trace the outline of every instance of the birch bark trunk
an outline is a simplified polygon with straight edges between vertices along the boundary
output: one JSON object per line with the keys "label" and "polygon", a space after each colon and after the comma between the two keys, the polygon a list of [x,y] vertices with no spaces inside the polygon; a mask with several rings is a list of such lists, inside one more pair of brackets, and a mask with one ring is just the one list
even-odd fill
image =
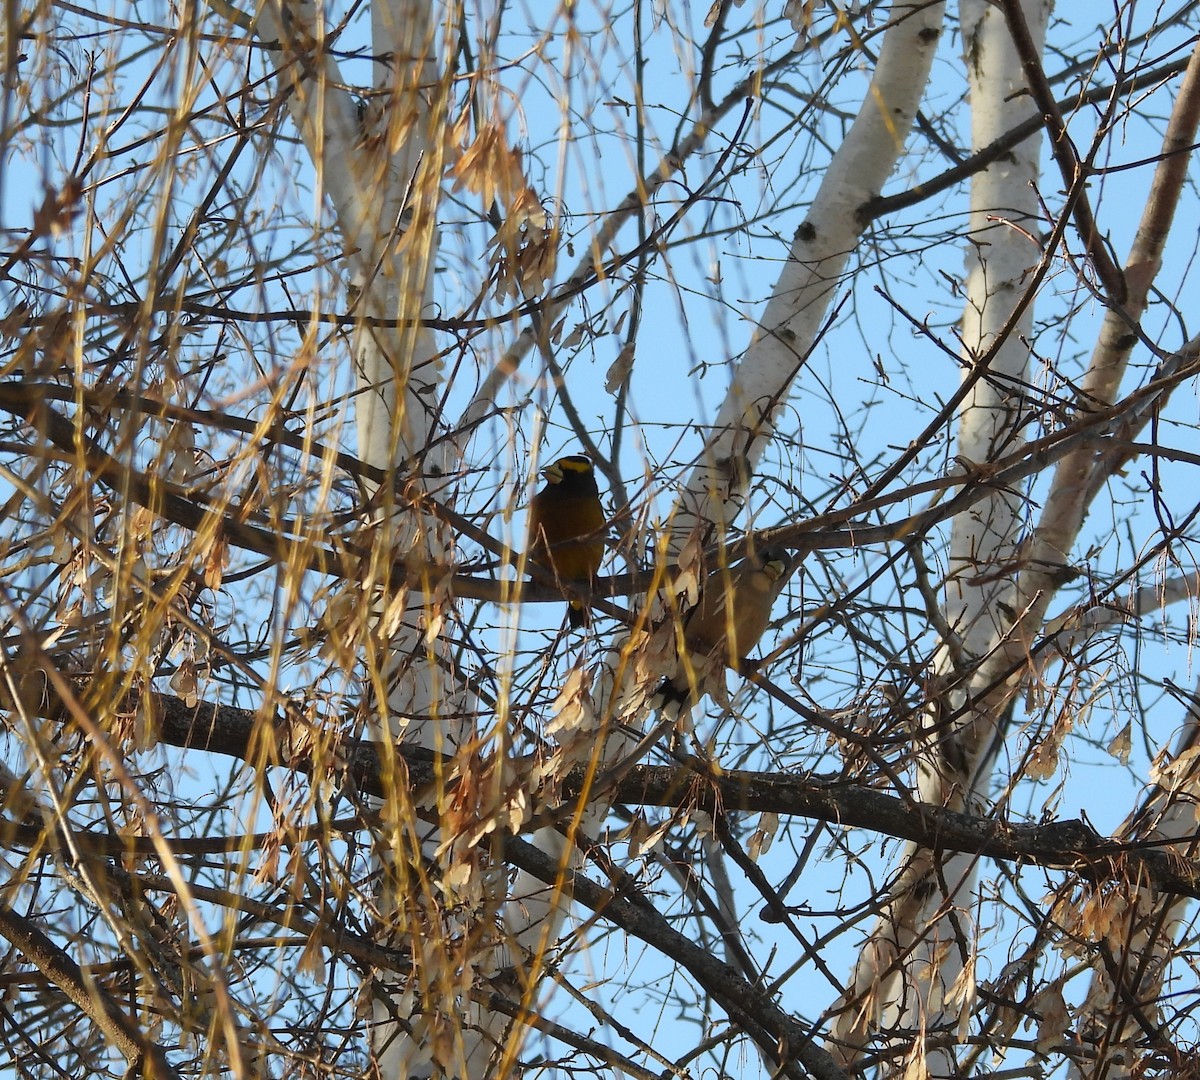
{"label": "birch bark trunk", "polygon": [[[357,585],[370,601],[364,645],[368,729],[398,778],[395,744],[402,741],[449,755],[470,746],[472,702],[465,687],[441,675],[452,667],[441,629],[450,597],[435,580],[425,581],[419,593],[395,577],[394,564],[404,558],[424,566],[445,565],[452,546],[449,533],[434,516],[414,509],[422,493],[446,498],[458,465],[453,440],[436,438],[438,395],[444,382],[437,341],[421,320],[429,315],[448,131],[450,27],[438,22],[452,13],[426,0],[378,0],[370,6],[375,94],[361,111],[351,99],[332,53],[324,47],[322,15],[313,4],[276,0],[262,8],[257,23],[261,40],[282,43],[283,69],[291,79],[289,107],[337,216],[357,322],[352,338],[358,456],[389,478],[369,493],[373,504],[367,532],[371,557]],[[469,996],[476,973],[493,974],[504,961],[495,933],[476,943],[470,963],[460,962],[448,944],[455,932],[442,907],[455,906],[415,868],[413,846],[435,864],[470,857],[462,851],[445,852],[440,828],[422,823],[408,799],[384,800],[379,840],[382,878],[379,912],[381,934],[412,954],[413,970],[399,981],[376,979],[371,991],[377,1064],[381,1076],[480,1075],[510,1021],[482,1010]],[[484,914],[498,903],[493,880],[479,873],[472,899]]]}
{"label": "birch bark trunk", "polygon": [[[1006,670],[1017,595],[1012,566],[1018,551],[1024,501],[1018,492],[999,491],[958,517],[953,524],[943,613],[954,638],[942,641],[932,670],[920,746],[918,788],[922,802],[961,808],[987,790],[992,760],[1004,730],[1016,685]],[[969,1016],[974,999],[972,911],[975,860],[969,856],[942,857],[926,849],[907,844],[900,860],[901,873],[855,967],[850,988],[835,1010],[832,1041],[844,1064],[855,1063],[875,1030],[915,1033],[910,1056],[936,1076],[956,1075],[957,1063],[950,1049],[924,1054],[924,1032]],[[958,412],[958,465],[965,470],[1018,449],[1022,440],[1032,315],[1033,271],[1042,258],[1037,190],[1041,137],[1032,137],[972,180],[963,331],[963,371],[971,386]],[[979,0],[963,0],[960,13],[971,105],[973,151],[986,146],[1029,116],[1035,107],[1024,90],[1021,61],[1001,9]],[[1023,3],[1029,29],[1040,50],[1051,5],[1040,0]]]}

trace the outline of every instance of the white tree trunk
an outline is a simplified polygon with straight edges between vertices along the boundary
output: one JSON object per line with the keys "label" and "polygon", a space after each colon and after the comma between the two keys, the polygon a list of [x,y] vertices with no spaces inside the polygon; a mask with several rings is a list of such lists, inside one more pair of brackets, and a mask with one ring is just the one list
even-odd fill
{"label": "white tree trunk", "polygon": [[741,509],[741,500],[774,429],[774,421],[815,341],[863,228],[857,209],[881,192],[901,156],[926,85],[944,21],[944,4],[901,1],[892,5],[876,69],[860,110],[834,156],[803,224],[794,236],[783,271],[760,320],[759,327],[737,369],[697,468],[689,478],[672,523],[671,552],[676,558],[693,537],[705,543],[721,539]]}
{"label": "white tree trunk", "polygon": [[[1164,980],[1177,953],[1180,935],[1186,933],[1191,899],[1161,893],[1131,880],[1113,883],[1108,889],[1085,887],[1082,894],[1066,889],[1052,912],[1053,921],[1067,932],[1061,946],[1072,961],[1071,942],[1099,943],[1103,948],[1079,950],[1091,954],[1092,983],[1074,1018],[1077,1029],[1097,1037],[1097,1057],[1085,1075],[1074,1061],[1069,1075],[1074,1078],[1103,1075],[1109,1080],[1145,1075],[1146,1033],[1161,1026]],[[1194,861],[1197,851],[1197,800],[1200,795],[1200,718],[1193,707],[1171,752],[1164,749],[1151,768],[1152,788],[1140,807],[1118,830],[1117,839],[1135,846],[1179,841],[1173,848],[1182,860]],[[1171,1046],[1166,1038],[1157,1049]],[[1164,1065],[1171,1060],[1169,1054],[1161,1059]]]}
{"label": "white tree trunk", "polygon": [[[737,515],[754,470],[773,433],[774,420],[817,338],[836,290],[864,227],[856,211],[880,192],[899,160],[923,95],[942,30],[945,4],[902,1],[891,8],[875,71],[860,110],[833,159],[803,224],[794,236],[784,268],[746,352],[737,367],[698,466],[689,477],[671,519],[668,554],[679,574],[677,589],[696,582],[703,569],[696,558],[703,544],[722,542]],[[595,707],[608,725],[637,721],[636,713],[674,658],[673,647],[640,649],[626,637],[616,641],[608,656]],[[600,752],[600,765],[611,768],[639,742],[627,736],[607,739]],[[607,808],[599,801],[588,814],[587,825],[602,820]]]}
{"label": "white tree trunk", "polygon": [[[437,59],[449,28],[439,25],[440,5],[424,0],[376,0],[371,7],[372,54],[376,57],[373,97],[361,114],[322,41],[322,15],[310,2],[278,2],[265,5],[257,23],[261,39],[284,43],[282,68],[291,75],[291,113],[317,168],[322,189],[333,201],[345,249],[354,312],[363,317],[353,333],[358,457],[392,477],[402,468],[407,491],[445,495],[435,487],[458,474],[454,448],[446,439],[432,453],[435,407],[443,376],[433,333],[419,324],[429,312],[447,131],[446,117],[450,86]],[[463,858],[462,851],[441,852],[442,835],[435,826],[420,824],[412,806],[393,798],[385,801],[380,841],[384,882],[379,904],[385,937],[394,916],[395,945],[412,951],[413,971],[402,981],[377,980],[374,989],[375,1046],[382,1078],[428,1076],[436,1065],[446,1075],[479,1076],[509,1021],[483,1013],[469,997],[473,977],[502,963],[496,940],[481,942],[468,966],[444,945],[452,931],[440,910],[448,898],[413,876],[413,839],[427,859]],[[368,724],[391,768],[396,766],[390,750],[399,739],[452,755],[468,739],[471,702],[463,688],[443,676],[448,656],[438,628],[450,600],[432,582],[418,595],[392,572],[394,559],[411,557],[424,564],[444,563],[451,545],[437,519],[397,503],[395,482],[380,484],[369,529],[371,559],[356,586],[373,604],[365,634]],[[475,910],[487,912],[495,903],[480,875],[467,875]]]}
{"label": "white tree trunk", "polygon": [[[1013,684],[1003,673],[1016,605],[1015,577],[1001,572],[1016,556],[1023,499],[1003,490],[976,504],[954,522],[944,614],[954,639],[942,643],[933,670],[922,745],[918,789],[924,802],[961,808],[973,794],[986,792],[989,766],[1011,702]],[[852,1064],[876,1028],[914,1032],[914,1053],[936,1077],[957,1074],[952,1051],[924,1054],[923,1032],[969,1014],[973,1001],[973,936],[970,915],[975,860],[968,855],[946,858],[909,844],[902,853],[902,874],[860,957],[846,998],[838,1007],[832,1033],[842,1060]],[[1026,307],[997,349],[993,347],[1029,288],[1031,272],[1041,259],[1036,183],[1041,139],[1034,136],[972,180],[963,336],[964,379],[975,380],[959,411],[959,459],[964,469],[1014,451],[1020,446],[1032,305]],[[1022,68],[1002,12],[983,0],[963,0],[960,12],[972,107],[972,149],[982,148],[1029,116],[1034,106],[1024,89]],[[1040,49],[1049,12],[1046,0],[1028,0],[1023,5],[1031,33]]]}
{"label": "white tree trunk", "polygon": [[[701,463],[691,476],[672,521],[672,553],[676,559],[691,539],[722,540],[736,515],[755,466],[773,433],[773,418],[784,403],[807,354],[817,338],[837,286],[863,229],[855,210],[879,194],[900,157],[925,88],[942,29],[944,4],[901,3],[894,4],[874,75],[859,114],[833,160],[805,221],[794,237],[787,263],[745,356],[738,365]],[[607,736],[593,744],[599,775],[649,748],[631,734],[617,734],[620,724],[644,724],[640,708],[674,653],[640,649],[626,637],[614,642],[594,697],[582,693],[563,697],[559,706],[587,717],[587,724],[602,724]],[[530,951],[543,947],[557,926],[556,897],[543,886],[524,876],[517,882],[522,891],[522,919],[509,922],[514,938]],[[609,812],[604,798],[595,798],[577,824],[585,834],[592,834]],[[535,838],[538,845],[562,860],[570,858],[560,836],[548,830]]]}
{"label": "white tree trunk", "polygon": [[[1085,1030],[1105,1032],[1097,1068],[1112,1080],[1131,1075],[1143,1052],[1135,1043],[1146,1029],[1132,1020],[1135,1007],[1148,1028],[1156,1027],[1164,976],[1177,947],[1184,913],[1191,901],[1157,896],[1153,890],[1130,885],[1107,896],[1096,889],[1081,907],[1063,914],[1063,921],[1086,941],[1103,933],[1111,958],[1108,964],[1093,960],[1093,980],[1078,1012],[1078,1022]],[[1194,145],[1200,123],[1200,46],[1196,44],[1163,140],[1163,157],[1158,164],[1124,272],[1128,290],[1122,313],[1108,312],[1082,387],[1096,405],[1114,401],[1127,367],[1134,338],[1126,320],[1139,319],[1144,312],[1187,174],[1187,148]],[[1181,858],[1196,858],[1197,799],[1200,795],[1200,720],[1192,710],[1172,753],[1153,763],[1153,787],[1142,808],[1125,823],[1119,838],[1132,843],[1176,840]],[[1048,503],[1047,529],[1038,529],[1036,551],[1044,558],[1061,559],[1089,503],[1111,472],[1111,462],[1091,456],[1078,455],[1061,463]],[[1195,596],[1195,574],[1156,585],[1153,600],[1157,607]],[[1130,439],[1147,422],[1143,417],[1130,421]],[[1139,612],[1141,596],[1130,598],[1131,610]],[[1071,1076],[1082,1076],[1076,1065]]]}

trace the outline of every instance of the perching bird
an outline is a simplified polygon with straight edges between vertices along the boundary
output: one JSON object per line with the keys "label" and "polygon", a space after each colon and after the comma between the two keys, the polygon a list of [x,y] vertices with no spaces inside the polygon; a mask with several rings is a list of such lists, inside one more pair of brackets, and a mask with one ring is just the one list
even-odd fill
{"label": "perching bird", "polygon": [[[592,462],[584,454],[562,457],[541,471],[548,483],[532,497],[530,508],[528,550],[530,558],[549,570],[563,583],[589,585],[601,562],[604,552],[606,518],[602,507]],[[586,625],[589,614],[580,600],[571,598],[568,613],[570,625],[576,628]]]}
{"label": "perching bird", "polygon": [[761,551],[751,553],[733,567],[721,568],[708,575],[697,603],[684,617],[683,636],[688,656],[681,656],[675,674],[665,681],[659,692],[664,707],[673,703],[681,710],[715,688],[714,678],[719,678],[723,688],[726,664],[739,665],[755,646],[767,627],[774,602],[785,585],[793,567],[793,559],[783,547],[769,546]]}

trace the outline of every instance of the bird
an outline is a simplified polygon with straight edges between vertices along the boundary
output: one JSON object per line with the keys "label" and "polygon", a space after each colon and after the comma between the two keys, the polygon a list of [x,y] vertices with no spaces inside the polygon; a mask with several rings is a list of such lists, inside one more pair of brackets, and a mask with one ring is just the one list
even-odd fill
{"label": "bird", "polygon": [[[547,484],[533,496],[530,505],[528,551],[529,558],[554,574],[561,583],[588,585],[600,566],[604,552],[606,520],[592,462],[586,455],[576,454],[559,458],[541,471]],[[581,628],[589,622],[588,612],[581,600],[572,597],[569,601],[568,616],[571,628]]]}
{"label": "bird", "polygon": [[713,677],[719,677],[723,688],[725,665],[740,667],[767,628],[774,602],[784,587],[793,568],[793,561],[786,549],[772,544],[757,552],[752,552],[734,566],[719,568],[708,575],[701,590],[698,602],[684,617],[682,631],[683,645],[675,673],[665,679],[658,693],[657,703],[660,707],[674,705],[677,714],[717,687]]}

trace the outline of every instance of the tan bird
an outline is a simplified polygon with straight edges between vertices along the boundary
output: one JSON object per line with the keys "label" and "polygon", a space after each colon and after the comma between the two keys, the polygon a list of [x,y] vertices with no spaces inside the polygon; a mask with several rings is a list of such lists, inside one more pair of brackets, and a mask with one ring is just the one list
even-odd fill
{"label": "tan bird", "polygon": [[739,666],[757,644],[769,623],[773,604],[785,585],[793,568],[793,559],[783,547],[771,546],[749,555],[733,567],[717,569],[706,578],[698,603],[684,618],[683,635],[688,656],[680,658],[675,675],[665,680],[659,692],[664,707],[674,703],[680,711],[711,691],[724,686],[725,665]]}
{"label": "tan bird", "polygon": [[[533,496],[530,506],[528,542],[529,557],[543,567],[552,571],[561,582],[589,586],[602,561],[605,545],[605,517],[591,460],[583,455],[571,455],[559,459],[541,471],[547,484]],[[587,624],[589,614],[580,599],[570,599],[568,613],[570,625],[576,629]]]}

